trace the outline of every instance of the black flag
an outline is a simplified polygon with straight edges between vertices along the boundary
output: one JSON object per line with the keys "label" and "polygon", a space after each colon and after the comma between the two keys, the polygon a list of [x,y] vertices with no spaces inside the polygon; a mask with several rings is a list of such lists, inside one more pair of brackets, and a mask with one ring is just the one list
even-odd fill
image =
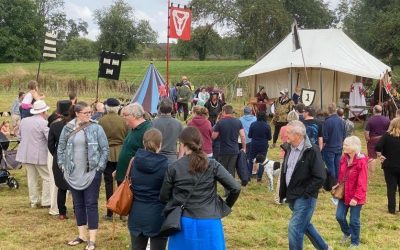
{"label": "black flag", "polygon": [[121,67],[121,62],[122,56],[125,54],[119,53],[106,51],[102,51],[100,57],[99,66],[98,77],[106,78],[108,79],[119,80],[119,76]]}
{"label": "black flag", "polygon": [[46,32],[45,35],[44,47],[43,52],[43,57],[54,58],[56,58],[56,40],[57,36],[55,32]]}
{"label": "black flag", "polygon": [[301,49],[300,39],[299,37],[297,23],[295,20],[292,26],[292,30],[293,46],[293,52],[299,50],[297,49]]}

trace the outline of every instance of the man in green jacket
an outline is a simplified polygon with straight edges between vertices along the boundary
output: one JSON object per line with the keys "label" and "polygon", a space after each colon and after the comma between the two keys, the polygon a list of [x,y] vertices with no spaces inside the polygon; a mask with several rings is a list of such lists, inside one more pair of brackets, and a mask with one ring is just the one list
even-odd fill
{"label": "man in green jacket", "polygon": [[185,122],[188,116],[189,110],[189,108],[188,104],[191,100],[192,92],[189,85],[187,84],[183,84],[183,85],[179,87],[177,95],[177,110],[179,110],[181,106],[183,108],[184,116],[184,117]]}
{"label": "man in green jacket", "polygon": [[121,113],[127,124],[130,129],[127,136],[124,141],[122,147],[118,160],[116,172],[116,179],[119,184],[124,180],[129,163],[132,157],[134,157],[136,153],[139,148],[144,148],[143,143],[143,136],[146,131],[152,127],[152,123],[144,118],[145,112],[143,108],[140,104],[136,103],[132,103],[123,108]]}

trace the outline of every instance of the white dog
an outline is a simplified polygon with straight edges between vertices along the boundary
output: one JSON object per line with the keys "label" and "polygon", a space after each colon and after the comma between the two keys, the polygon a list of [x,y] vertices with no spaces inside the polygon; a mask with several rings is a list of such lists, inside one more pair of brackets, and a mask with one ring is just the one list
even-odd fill
{"label": "white dog", "polygon": [[278,175],[280,171],[280,167],[281,163],[280,162],[276,162],[267,158],[266,157],[264,161],[264,157],[261,155],[256,155],[258,156],[254,159],[254,163],[259,163],[255,165],[257,165],[257,169],[256,173],[258,170],[258,168],[262,167],[264,168],[263,172],[265,172],[267,177],[268,177],[269,183],[269,191],[273,191],[274,181],[273,183],[274,176],[276,176]]}

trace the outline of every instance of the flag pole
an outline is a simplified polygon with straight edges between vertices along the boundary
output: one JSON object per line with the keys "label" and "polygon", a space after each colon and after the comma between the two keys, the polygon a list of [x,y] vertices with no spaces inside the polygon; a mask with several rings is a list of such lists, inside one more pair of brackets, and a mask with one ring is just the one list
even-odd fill
{"label": "flag pole", "polygon": [[168,0],[168,9],[167,13],[168,17],[167,30],[167,39],[166,56],[166,88],[167,96],[169,96],[169,60],[170,54],[169,41],[170,19],[170,0]]}
{"label": "flag pole", "polygon": [[309,90],[310,88],[310,87],[308,75],[306,66],[304,56],[303,49],[301,45],[300,38],[299,34],[298,33],[297,21],[295,20],[294,19],[294,23],[292,27],[293,39],[294,44],[295,48],[294,51],[296,51],[299,47],[301,51],[303,64],[305,72],[308,88]]}

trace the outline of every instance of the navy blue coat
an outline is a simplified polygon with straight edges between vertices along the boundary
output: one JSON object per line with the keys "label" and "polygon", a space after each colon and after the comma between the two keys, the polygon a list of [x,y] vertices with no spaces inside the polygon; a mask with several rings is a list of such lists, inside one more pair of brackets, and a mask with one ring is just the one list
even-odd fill
{"label": "navy blue coat", "polygon": [[142,149],[138,149],[135,156],[131,172],[132,188],[134,195],[134,201],[129,215],[128,226],[130,232],[136,236],[142,234],[149,237],[153,237],[158,235],[163,219],[162,212],[165,206],[159,199],[160,191],[168,165],[168,160],[165,156]]}

